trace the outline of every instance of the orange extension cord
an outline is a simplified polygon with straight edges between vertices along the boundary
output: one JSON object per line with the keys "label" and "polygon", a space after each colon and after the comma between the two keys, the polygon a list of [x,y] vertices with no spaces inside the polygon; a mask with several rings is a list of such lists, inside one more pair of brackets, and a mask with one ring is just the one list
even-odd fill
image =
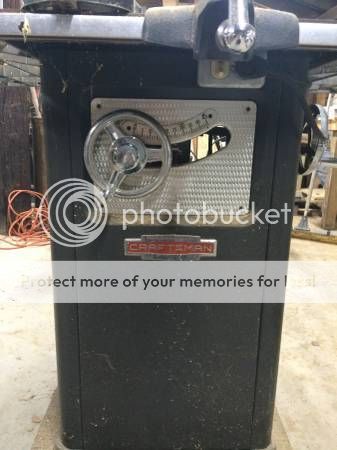
{"label": "orange extension cord", "polygon": [[[43,194],[29,190],[13,190],[8,197],[8,212],[7,210],[9,225],[8,237],[4,239],[0,237],[0,241],[5,243],[9,246],[4,247],[0,247],[0,250],[11,250],[28,247],[39,246],[44,246],[50,244],[48,214],[48,202],[43,198]],[[16,210],[14,204],[18,197],[23,196],[31,196],[31,208],[25,211],[20,212]],[[40,206],[35,206],[36,202]],[[41,221],[44,223],[42,227]]]}

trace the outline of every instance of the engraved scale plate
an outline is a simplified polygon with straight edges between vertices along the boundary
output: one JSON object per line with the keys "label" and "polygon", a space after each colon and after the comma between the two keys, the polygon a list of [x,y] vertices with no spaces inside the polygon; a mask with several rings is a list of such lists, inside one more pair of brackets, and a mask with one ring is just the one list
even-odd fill
{"label": "engraved scale plate", "polygon": [[[201,214],[205,213],[205,207],[224,214],[228,214],[242,210],[248,211],[249,207],[256,120],[256,103],[245,101],[197,100],[126,99],[97,99],[92,100],[91,111],[92,125],[107,114],[120,109],[130,109],[143,112],[153,117],[165,128],[172,124],[185,123],[206,111],[215,111],[218,124],[224,126],[231,132],[231,139],[229,145],[224,149],[212,155],[198,161],[171,168],[170,174],[162,186],[155,192],[141,199],[124,199],[116,197],[109,197],[107,201],[110,214],[120,214],[124,210],[131,209],[137,212],[141,212],[141,201],[144,208],[148,208],[156,212],[166,209],[174,212],[178,205],[184,212],[194,210]],[[140,174],[132,175],[133,181],[141,184],[152,178],[153,171],[158,169],[145,168]],[[98,163],[100,163],[98,151]]]}

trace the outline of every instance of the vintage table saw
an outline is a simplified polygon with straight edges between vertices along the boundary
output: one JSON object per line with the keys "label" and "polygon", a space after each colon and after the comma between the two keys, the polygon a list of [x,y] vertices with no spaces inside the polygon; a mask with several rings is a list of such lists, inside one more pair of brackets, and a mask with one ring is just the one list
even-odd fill
{"label": "vintage table saw", "polygon": [[[55,2],[30,0],[21,14],[0,14],[0,38],[42,61],[41,82],[50,184],[73,178],[90,181],[102,192],[107,203],[109,218],[103,233],[88,245],[71,247],[58,240],[52,244],[53,261],[136,261],[143,259],[197,259],[225,261],[249,261],[288,260],[290,224],[212,225],[178,223],[177,217],[168,224],[137,222],[123,230],[121,217],[124,208],[138,210],[141,202],[149,209],[173,208],[177,201],[185,208],[192,208],[201,213],[205,200],[214,210],[249,212],[253,201],[260,208],[280,208],[286,203],[292,206],[304,115],[312,126],[304,100],[308,82],[308,70],[334,57],[337,43],[337,24],[301,22],[293,14],[255,7],[249,0],[200,0],[194,5],[134,10],[130,2],[87,1]],[[267,304],[262,297],[253,304],[214,304],[207,301],[201,304],[180,303],[132,304],[82,304],[80,297],[76,303],[57,303],[55,309],[62,433],[56,448],[77,450],[140,449],[260,450],[270,448],[282,320],[283,303]],[[79,212],[75,204],[72,216],[78,217]]]}

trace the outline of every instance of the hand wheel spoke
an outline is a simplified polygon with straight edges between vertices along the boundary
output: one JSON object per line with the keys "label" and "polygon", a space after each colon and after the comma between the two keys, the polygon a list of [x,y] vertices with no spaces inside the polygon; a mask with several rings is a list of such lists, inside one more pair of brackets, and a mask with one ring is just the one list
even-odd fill
{"label": "hand wheel spoke", "polygon": [[120,185],[123,181],[125,177],[125,174],[121,172],[116,171],[112,172],[112,173],[108,182],[105,189],[104,196],[106,198],[110,195],[114,195],[114,194]]}
{"label": "hand wheel spoke", "polygon": [[116,140],[120,138],[124,137],[124,135],[114,122],[110,122],[105,128],[105,131],[109,134],[112,140]]}
{"label": "hand wheel spoke", "polygon": [[147,162],[152,163],[150,162],[155,162],[162,161],[163,150],[160,146],[160,148],[151,148],[147,147],[146,149],[147,157]]}

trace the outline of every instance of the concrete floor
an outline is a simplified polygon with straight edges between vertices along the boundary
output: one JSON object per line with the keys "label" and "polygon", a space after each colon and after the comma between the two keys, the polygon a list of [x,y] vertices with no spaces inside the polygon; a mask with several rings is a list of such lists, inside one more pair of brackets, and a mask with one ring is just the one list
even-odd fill
{"label": "concrete floor", "polygon": [[[306,305],[288,304],[286,308],[277,399],[278,410],[289,439],[294,450],[336,450],[337,446],[337,304],[323,305]],[[45,414],[56,386],[56,374],[53,320],[53,309],[51,304],[13,304],[19,298],[11,298],[12,294],[0,287],[0,450],[30,450],[38,430],[39,425]],[[292,244],[291,257],[297,260],[337,260],[337,246],[294,240]],[[49,260],[49,248],[40,248],[4,252],[0,252],[0,267],[9,277],[17,277],[16,264],[18,258],[34,258],[38,260]],[[336,273],[332,272],[330,277],[336,277]]]}
{"label": "concrete floor", "polygon": [[[337,450],[337,304],[304,304],[296,305],[288,303],[285,312],[277,395],[277,407],[291,444],[294,450]],[[291,248],[291,260],[298,260],[337,261],[337,246],[301,240],[293,240]],[[336,271],[332,269],[330,276],[336,280]]]}
{"label": "concrete floor", "polygon": [[[30,450],[41,421],[47,409],[56,385],[56,371],[53,308],[52,304],[28,304],[20,303],[22,298],[12,298],[12,294],[0,285],[0,450]],[[16,272],[17,260],[23,258],[33,261],[46,260],[50,259],[50,252],[49,247],[8,251],[0,251],[0,270],[5,272],[9,279],[21,276]],[[15,300],[19,301],[14,305]]]}

